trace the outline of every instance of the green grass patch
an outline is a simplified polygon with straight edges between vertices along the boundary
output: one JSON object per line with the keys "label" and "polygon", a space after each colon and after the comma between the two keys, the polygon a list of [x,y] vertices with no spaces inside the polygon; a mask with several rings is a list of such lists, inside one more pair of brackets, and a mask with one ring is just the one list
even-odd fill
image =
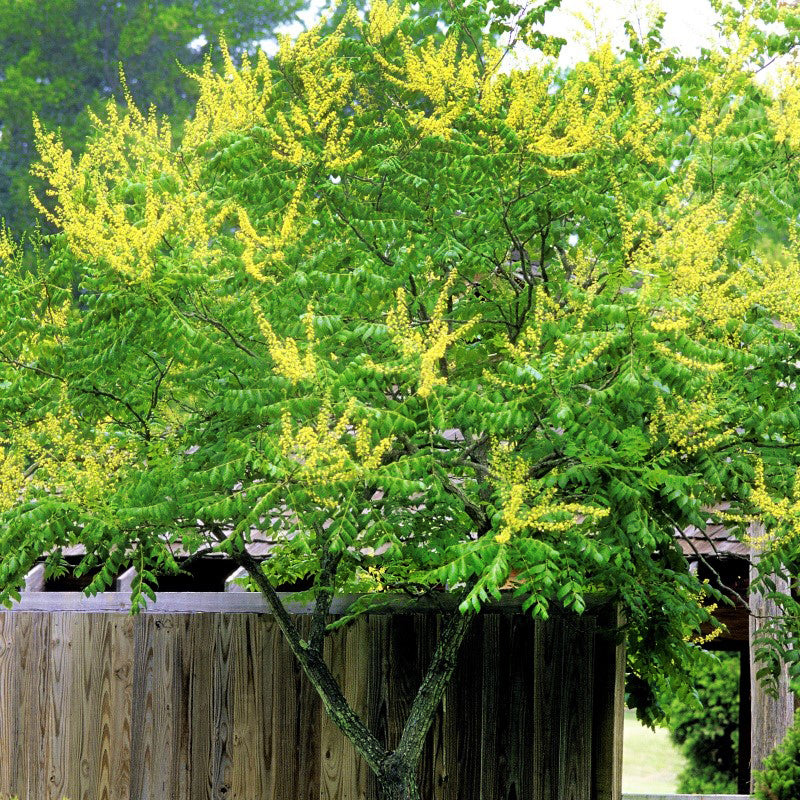
{"label": "green grass patch", "polygon": [[627,793],[676,793],[677,777],[685,765],[685,760],[671,740],[666,728],[658,728],[654,731],[638,722],[634,712],[626,710],[624,725],[623,767],[622,790]]}

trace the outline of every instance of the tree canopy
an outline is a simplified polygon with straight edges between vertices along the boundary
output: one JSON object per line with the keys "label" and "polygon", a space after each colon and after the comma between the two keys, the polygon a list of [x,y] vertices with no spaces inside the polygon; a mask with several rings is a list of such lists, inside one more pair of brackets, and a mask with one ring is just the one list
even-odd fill
{"label": "tree canopy", "polygon": [[[463,620],[508,589],[538,618],[555,605],[580,613],[595,592],[621,603],[627,619],[630,697],[647,719],[656,713],[653,686],[680,674],[716,593],[690,572],[675,533],[717,519],[745,534],[752,519],[767,524],[760,546],[765,575],[781,563],[796,571],[800,486],[797,476],[800,271],[797,213],[800,83],[793,68],[773,91],[757,85],[752,72],[778,51],[794,47],[800,18],[769,3],[724,11],[728,43],[693,60],[662,48],[658,27],[617,54],[607,43],[567,72],[546,55],[520,67],[463,16],[439,39],[418,35],[424,23],[379,0],[365,19],[351,8],[332,33],[322,26],[283,44],[274,64],[260,55],[196,73],[197,104],[177,136],[156,114],[110,104],[81,156],[74,157],[58,135],[38,125],[39,176],[51,186],[36,203],[58,231],[45,256],[3,237],[0,333],[0,600],[10,601],[37,558],[57,571],[63,546],[84,544],[83,570],[101,567],[89,590],[100,591],[127,565],[136,565],[135,603],[153,595],[159,573],[177,570],[175,551],[214,547],[241,561],[272,603],[273,586],[298,576],[314,579],[308,594],[323,610],[333,590],[363,593],[356,614],[395,590],[419,594],[439,586],[461,593]],[[260,565],[243,548],[254,531],[272,531],[275,547]],[[301,661],[321,652],[323,631],[292,646]],[[355,742],[375,771],[385,767],[366,735]],[[760,24],[780,15],[788,33],[766,36]],[[325,698],[324,666],[304,666]],[[544,52],[553,43],[536,27]],[[451,641],[464,634],[454,621]]]}
{"label": "tree canopy", "polygon": [[144,109],[155,103],[161,113],[184,117],[191,109],[188,90],[191,84],[180,65],[190,68],[199,64],[223,31],[234,52],[253,47],[258,40],[273,36],[274,27],[290,19],[303,4],[298,0],[265,3],[242,0],[192,2],[181,0],[159,3],[130,0],[123,2],[87,2],[83,0],[3,0],[0,5],[0,215],[14,228],[20,229],[35,219],[28,199],[29,169],[36,156],[32,120],[34,113],[51,129],[60,128],[67,146],[77,151],[92,130],[88,107],[98,112],[112,96],[122,97],[120,66],[125,70],[132,95]]}

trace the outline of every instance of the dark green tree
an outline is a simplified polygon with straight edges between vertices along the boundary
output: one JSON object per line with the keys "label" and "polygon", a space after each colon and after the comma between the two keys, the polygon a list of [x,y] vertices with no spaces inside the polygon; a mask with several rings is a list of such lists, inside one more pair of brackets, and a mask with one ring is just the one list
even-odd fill
{"label": "dark green tree", "polygon": [[667,705],[671,738],[678,744],[687,760],[687,765],[679,776],[678,791],[684,793],[699,793],[706,792],[735,793],[737,788],[737,765],[739,709],[738,687],[739,679],[739,654],[723,652],[699,661],[691,672],[695,702],[674,698]]}
{"label": "dark green tree", "polygon": [[191,82],[178,62],[191,69],[201,63],[213,41],[223,32],[233,52],[252,47],[256,41],[272,36],[275,26],[292,19],[305,0],[126,0],[122,2],[97,2],[93,0],[0,0],[0,216],[17,230],[32,223],[36,216],[28,197],[29,169],[35,155],[32,119],[35,112],[49,129],[60,128],[66,145],[76,151],[92,130],[87,107],[98,111],[110,97],[122,98],[119,65],[124,68],[132,95],[143,108],[155,103],[161,113],[187,115]]}
{"label": "dark green tree", "polygon": [[796,715],[794,723],[788,732],[784,740],[765,761],[764,770],[756,774],[755,781],[755,797],[759,800],[794,800],[800,793],[800,715]]}

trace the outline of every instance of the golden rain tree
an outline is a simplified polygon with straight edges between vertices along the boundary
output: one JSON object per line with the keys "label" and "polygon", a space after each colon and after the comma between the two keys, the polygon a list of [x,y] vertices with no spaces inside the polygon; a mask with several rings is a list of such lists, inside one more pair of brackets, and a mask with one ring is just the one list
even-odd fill
{"label": "golden rain tree", "polygon": [[[766,89],[751,78],[761,64],[796,45],[800,18],[767,2],[721,9],[725,46],[690,60],[662,47],[659,23],[620,53],[604,44],[569,71],[557,68],[543,16],[556,2],[542,3],[512,26],[514,7],[501,2],[494,22],[478,2],[464,7],[442,35],[395,4],[376,0],[366,17],[351,9],[333,30],[321,27],[282,43],[279,55],[233,62],[222,43],[220,70],[209,62],[196,77],[198,101],[177,142],[156,111],[110,105],[80,158],[38,124],[39,175],[51,188],[33,201],[60,233],[37,249],[0,236],[0,599],[9,603],[37,559],[58,571],[63,547],[79,542],[87,549],[79,570],[99,569],[88,591],[101,591],[128,565],[136,566],[135,606],[153,596],[159,574],[177,570],[175,551],[223,550],[248,571],[252,587],[263,592],[300,664],[334,720],[373,770],[385,798],[419,798],[415,764],[471,618],[506,589],[539,619],[555,606],[580,614],[594,592],[620,603],[626,614],[631,697],[648,720],[656,714],[654,688],[680,676],[716,594],[690,574],[674,532],[720,517],[743,530],[752,519],[765,521],[764,568],[797,564],[800,488],[797,477],[800,274],[797,191],[800,138],[800,83],[790,67],[782,83]],[[323,657],[326,614],[335,591],[361,594],[353,615],[400,591],[421,594],[441,586],[458,597],[396,749],[390,753],[350,708]],[[306,595],[316,605],[311,637],[302,640],[273,587],[301,575],[313,581]],[[540,49],[540,57],[524,68],[482,31],[490,25]],[[258,563],[244,548],[251,534],[273,528],[271,557]],[[763,32],[780,17],[784,34]]]}

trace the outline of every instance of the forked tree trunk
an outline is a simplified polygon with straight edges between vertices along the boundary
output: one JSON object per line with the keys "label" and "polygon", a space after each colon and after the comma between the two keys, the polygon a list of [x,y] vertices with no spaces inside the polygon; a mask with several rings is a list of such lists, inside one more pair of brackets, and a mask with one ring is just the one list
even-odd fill
{"label": "forked tree trunk", "polygon": [[395,780],[390,783],[382,782],[379,783],[379,800],[421,800],[421,795],[416,777],[409,777],[411,778]]}
{"label": "forked tree trunk", "polygon": [[416,764],[405,763],[395,752],[387,759],[381,772],[378,776],[378,782],[379,800],[422,800],[416,773]]}
{"label": "forked tree trunk", "polygon": [[[336,563],[333,559],[323,566],[323,576],[326,581],[318,594],[312,620],[312,630],[309,642],[304,642],[274,588],[262,571],[260,565],[245,549],[234,554],[234,559],[255,581],[273,612],[277,623],[305,674],[319,695],[326,713],[366,762],[377,779],[380,800],[422,800],[416,772],[426,737],[435,713],[454,671],[459,648],[469,629],[473,614],[461,614],[457,607],[452,610],[408,715],[396,750],[389,752],[350,706],[339,684],[331,672],[322,655],[326,616],[329,611]],[[470,583],[462,596],[471,588]]]}

